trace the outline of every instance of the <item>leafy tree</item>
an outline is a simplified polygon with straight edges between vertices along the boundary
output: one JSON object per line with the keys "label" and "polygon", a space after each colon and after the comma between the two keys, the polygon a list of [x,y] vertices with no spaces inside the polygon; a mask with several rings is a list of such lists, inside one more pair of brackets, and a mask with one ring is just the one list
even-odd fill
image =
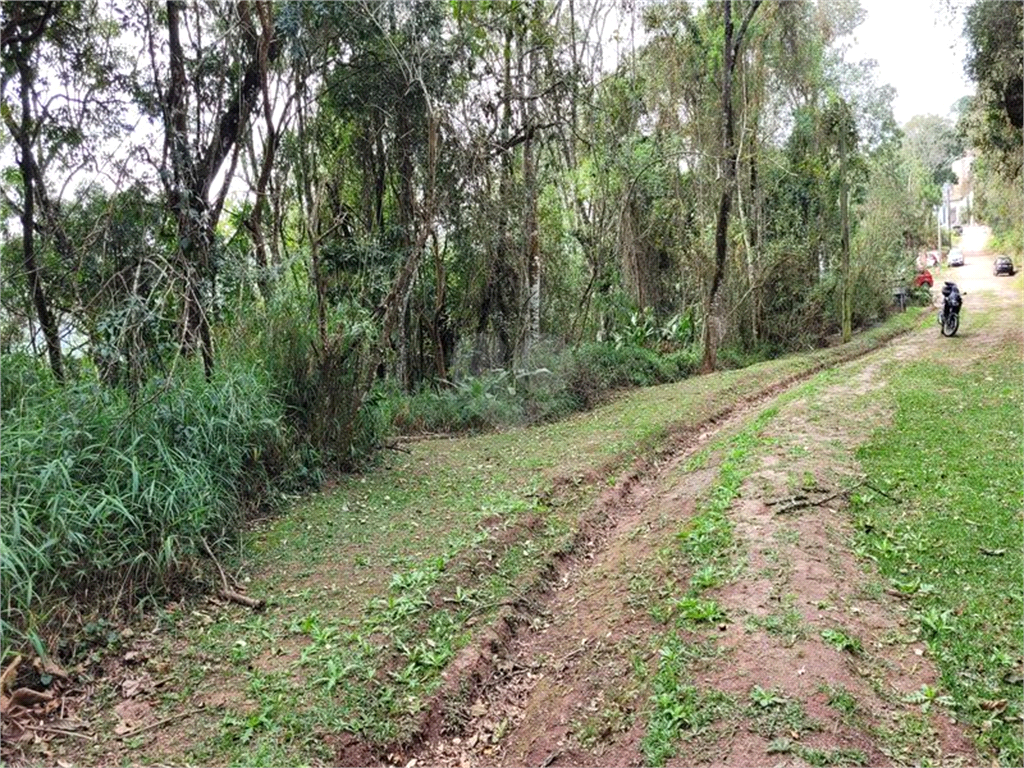
{"label": "leafy tree", "polygon": [[122,134],[120,87],[120,53],[112,43],[117,28],[99,12],[97,2],[31,2],[4,4],[4,23],[2,31],[3,69],[0,90],[3,94],[2,121],[17,145],[18,174],[5,177],[5,205],[21,219],[21,274],[11,273],[18,283],[24,278],[45,341],[51,369],[58,380],[64,379],[61,338],[67,306],[54,306],[54,295],[67,293],[79,255],[77,244],[63,231],[61,200],[76,174],[101,170],[100,147],[105,140]]}
{"label": "leafy tree", "polygon": [[[279,57],[282,46],[268,1],[230,6],[212,2],[187,5],[179,0],[168,0],[162,14],[152,5],[145,5],[145,27],[151,62],[151,79],[140,87],[142,107],[161,117],[164,131],[164,145],[159,174],[178,229],[176,264],[181,287],[180,312],[182,352],[201,351],[206,376],[211,376],[214,362],[210,328],[210,311],[216,273],[215,253],[216,229],[239,156],[241,141],[260,96],[267,69]],[[165,68],[154,52],[163,41],[157,25],[166,27],[167,60]],[[214,189],[226,161],[230,163],[218,189]]]}
{"label": "leafy tree", "polygon": [[949,119],[931,115],[922,115],[911,118],[903,128],[904,137],[902,141],[910,154],[930,176],[933,184],[938,187],[947,182],[953,183],[957,181],[950,167],[951,163],[963,154],[963,143],[961,137],[957,135],[953,122]]}
{"label": "leafy tree", "polygon": [[973,113],[968,119],[968,131],[975,143],[997,154],[1012,178],[1019,178],[1021,171],[1022,128],[1024,124],[1024,47],[1021,42],[1024,32],[1024,4],[1017,2],[999,2],[995,0],[977,0],[965,12],[964,34],[969,48],[964,67],[965,72],[978,86]]}

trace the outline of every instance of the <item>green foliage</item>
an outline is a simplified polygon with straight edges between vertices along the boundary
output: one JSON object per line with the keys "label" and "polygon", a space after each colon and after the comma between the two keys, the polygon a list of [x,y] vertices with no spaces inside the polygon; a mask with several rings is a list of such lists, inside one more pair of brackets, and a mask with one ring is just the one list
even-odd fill
{"label": "green foliage", "polygon": [[840,651],[846,651],[856,655],[863,653],[863,647],[860,639],[840,629],[830,628],[826,628],[820,632],[822,638],[827,644]]}
{"label": "green foliage", "polygon": [[721,369],[725,370],[745,368],[751,365],[778,357],[783,351],[772,343],[763,342],[751,345],[731,344],[722,348],[718,354],[718,364]]}
{"label": "green foliage", "polygon": [[523,409],[512,376],[503,370],[465,379],[435,391],[427,386],[412,396],[405,397],[396,392],[391,395],[400,401],[400,405],[391,407],[395,410],[394,423],[399,431],[454,432],[491,430],[518,423],[523,418]]}
{"label": "green foliage", "polygon": [[591,343],[580,346],[572,356],[566,375],[567,386],[573,397],[584,407],[588,407],[598,400],[606,390],[630,386],[645,386],[672,381],[685,375],[676,365],[655,352],[640,346]]}
{"label": "green foliage", "polygon": [[151,382],[132,399],[122,391],[106,389],[87,379],[56,388],[44,375],[28,376],[24,365],[6,365],[2,376],[5,401],[0,512],[4,520],[0,566],[1,617],[5,638],[32,630],[46,618],[42,607],[56,605],[55,599],[89,594],[93,599],[119,590],[126,600],[169,585],[205,554],[204,542],[214,549],[234,540],[247,513],[274,503],[278,489],[292,487],[299,481],[278,404],[264,375],[248,368],[223,369],[208,383],[197,374]]}
{"label": "green foliage", "polygon": [[1024,187],[1016,180],[1007,177],[991,157],[982,157],[976,161],[972,169],[975,176],[977,190],[976,194],[975,213],[978,218],[992,228],[992,238],[988,247],[999,252],[1018,257],[1024,256]]}
{"label": "green foliage", "polygon": [[1021,152],[1022,130],[1024,126],[1024,52],[1020,43],[1024,28],[1024,10],[1019,3],[988,2],[976,0],[965,13],[964,36],[969,45],[964,70],[978,84],[978,93],[971,108],[962,116],[961,127],[982,151],[998,160],[1007,179],[1020,181],[1022,163]]}
{"label": "green foliage", "polygon": [[676,754],[676,743],[681,739],[692,739],[702,734],[727,715],[735,706],[734,700],[726,694],[712,690],[702,690],[687,682],[685,669],[689,658],[686,643],[674,634],[669,634],[659,652],[659,664],[652,681],[651,704],[646,731],[641,746],[647,765],[660,766]]}
{"label": "green foliage", "polygon": [[225,358],[235,358],[265,370],[272,396],[283,405],[283,413],[292,439],[303,450],[317,456],[316,462],[326,466],[350,468],[367,459],[380,444],[387,429],[379,393],[370,393],[364,399],[362,389],[368,346],[373,342],[375,333],[371,319],[358,309],[340,310],[329,321],[326,341],[320,338],[311,301],[283,297],[263,310],[251,312],[229,340]]}
{"label": "green foliage", "polygon": [[648,386],[681,380],[696,371],[699,360],[695,350],[688,349],[662,354],[647,348],[617,343],[589,343],[576,349],[546,356],[543,367],[514,373],[499,369],[463,378],[436,388],[425,386],[412,395],[404,395],[393,388],[381,390],[382,409],[389,414],[394,428],[401,432],[442,432],[485,431],[513,425],[548,421],[591,408],[603,401],[611,390],[637,386]]}

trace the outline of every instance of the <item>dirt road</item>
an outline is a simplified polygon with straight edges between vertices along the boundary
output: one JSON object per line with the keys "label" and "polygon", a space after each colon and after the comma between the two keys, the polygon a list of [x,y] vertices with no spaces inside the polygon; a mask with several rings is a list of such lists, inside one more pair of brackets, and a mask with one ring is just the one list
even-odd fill
{"label": "dirt road", "polygon": [[[421,763],[447,765],[636,765],[665,762],[674,765],[788,765],[942,763],[978,764],[971,738],[949,713],[937,708],[923,712],[913,692],[936,688],[938,675],[925,644],[911,630],[907,604],[884,588],[868,562],[853,553],[854,523],[845,511],[850,493],[863,479],[853,453],[889,416],[882,392],[897,363],[941,353],[976,359],[1021,330],[1020,281],[992,276],[992,255],[977,249],[988,234],[979,228],[964,232],[965,267],[936,270],[936,306],[943,278],[955,280],[967,294],[960,334],[945,340],[927,312],[918,331],[881,350],[792,388],[770,402],[749,409],[682,443],[674,453],[606,493],[607,523],[589,550],[561,565],[543,605],[521,617],[511,640],[500,648],[493,675],[461,712],[458,736],[435,735],[415,753]],[[998,309],[997,320],[983,324],[977,319],[985,309]],[[660,733],[676,736],[676,743],[660,745]]]}
{"label": "dirt road", "polygon": [[[961,291],[968,294],[969,303],[965,301],[965,310],[977,302],[969,294],[976,294],[981,306],[1007,305],[1013,302],[1016,294],[1013,280],[1006,276],[995,277],[992,272],[994,259],[997,254],[982,249],[989,236],[989,228],[981,226],[965,227],[961,245],[966,260],[963,267],[948,267],[937,271],[942,275],[935,275],[936,283],[933,289],[936,304],[941,306],[941,296],[939,292],[943,280],[950,280],[956,282]],[[1017,270],[1024,269],[1024,265],[1016,264]]]}

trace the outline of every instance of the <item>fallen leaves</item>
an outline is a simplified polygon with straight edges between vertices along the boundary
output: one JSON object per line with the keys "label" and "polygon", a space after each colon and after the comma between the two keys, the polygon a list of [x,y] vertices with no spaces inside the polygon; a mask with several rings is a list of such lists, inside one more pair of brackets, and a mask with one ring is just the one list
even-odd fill
{"label": "fallen leaves", "polygon": [[154,684],[147,673],[137,677],[128,677],[123,680],[121,686],[121,691],[124,698],[128,699],[136,697],[142,694],[150,694],[154,692]]}
{"label": "fallen leaves", "polygon": [[[68,674],[53,661],[42,657],[36,657],[30,665],[25,665],[23,656],[18,655],[0,674],[0,720],[2,724],[0,739],[6,745],[32,745],[36,751],[47,758],[50,754],[47,742],[54,736],[67,735],[94,741],[93,737],[83,732],[89,730],[86,723],[65,716],[66,697],[64,692],[69,682]],[[43,685],[45,689],[39,690],[29,685],[17,686],[20,673],[24,672],[26,666],[32,667],[24,681],[34,680],[36,685]]]}
{"label": "fallen leaves", "polygon": [[1008,701],[1005,699],[1001,699],[997,700],[981,700],[979,703],[980,709],[991,712],[1001,712],[1006,708]]}

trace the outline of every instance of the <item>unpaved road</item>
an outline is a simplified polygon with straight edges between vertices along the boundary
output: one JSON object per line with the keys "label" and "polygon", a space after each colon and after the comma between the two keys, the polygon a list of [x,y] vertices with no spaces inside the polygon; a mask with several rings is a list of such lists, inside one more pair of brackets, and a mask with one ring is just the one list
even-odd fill
{"label": "unpaved road", "polygon": [[[852,523],[845,513],[845,494],[860,478],[854,452],[889,415],[879,394],[893,368],[887,364],[938,353],[973,359],[1022,330],[1019,281],[992,277],[992,255],[976,250],[987,234],[981,228],[964,233],[965,267],[936,271],[936,306],[942,279],[954,279],[967,294],[960,334],[947,340],[925,319],[917,332],[809,384],[800,384],[771,401],[748,409],[683,442],[657,465],[646,467],[604,495],[608,521],[588,550],[560,565],[553,587],[538,609],[520,617],[510,640],[500,647],[492,675],[465,705],[458,735],[436,735],[413,753],[421,765],[644,765],[645,699],[636,680],[682,649],[686,654],[686,679],[678,681],[692,705],[688,729],[669,765],[765,765],[946,763],[976,765],[979,759],[961,725],[938,707],[925,714],[906,695],[938,682],[938,674],[923,644],[911,633],[907,605],[881,590],[873,570],[851,552]],[[760,416],[755,445],[744,459],[749,471],[727,511],[734,542],[722,561],[727,575],[699,596],[713,599],[721,614],[677,632],[655,618],[660,608],[701,610],[699,604],[685,602],[686,586],[709,573],[673,554],[720,478],[738,434]],[[860,638],[864,652],[854,656],[824,641],[822,631]],[[757,692],[772,692],[784,706],[758,709]],[[996,322],[980,327],[971,319],[987,308],[998,310]],[[787,500],[804,495],[814,503],[802,507]],[[858,704],[842,715],[843,700]],[[772,720],[766,712],[788,712]]]}

